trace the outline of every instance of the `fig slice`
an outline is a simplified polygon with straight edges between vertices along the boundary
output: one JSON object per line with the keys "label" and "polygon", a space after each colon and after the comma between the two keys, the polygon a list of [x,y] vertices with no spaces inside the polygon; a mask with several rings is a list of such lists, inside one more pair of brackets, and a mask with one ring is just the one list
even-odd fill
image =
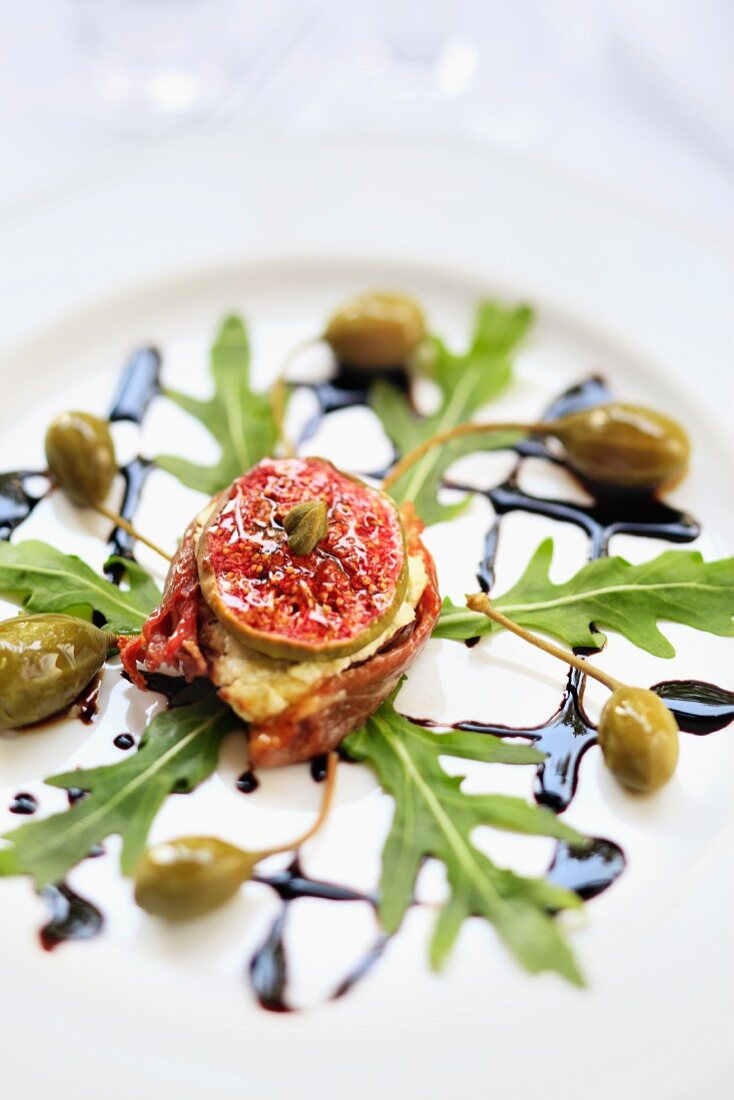
{"label": "fig slice", "polygon": [[[293,661],[348,657],[366,646],[386,628],[404,598],[408,575],[405,535],[397,508],[385,494],[342,472],[322,458],[264,459],[225,490],[197,540],[196,555],[202,596],[221,624],[244,644],[268,656]],[[327,506],[327,532],[307,554],[293,554],[283,522],[295,505],[322,500]]]}

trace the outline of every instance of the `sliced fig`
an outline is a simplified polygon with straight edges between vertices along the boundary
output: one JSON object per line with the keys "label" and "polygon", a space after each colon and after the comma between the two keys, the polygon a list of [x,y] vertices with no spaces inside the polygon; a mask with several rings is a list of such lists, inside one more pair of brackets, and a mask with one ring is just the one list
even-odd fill
{"label": "sliced fig", "polygon": [[[202,596],[223,626],[251,648],[280,660],[310,660],[349,656],[366,645],[386,628],[404,598],[408,574],[405,538],[399,513],[389,497],[319,458],[265,459],[232,484],[199,535],[196,553]],[[293,552],[285,526],[286,518],[298,504],[323,501],[328,509],[326,533],[307,554]]]}

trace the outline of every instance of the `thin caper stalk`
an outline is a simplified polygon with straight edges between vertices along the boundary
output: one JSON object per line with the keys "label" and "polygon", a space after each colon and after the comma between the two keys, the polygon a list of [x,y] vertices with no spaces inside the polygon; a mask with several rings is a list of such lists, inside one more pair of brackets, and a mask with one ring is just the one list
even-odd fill
{"label": "thin caper stalk", "polygon": [[626,685],[572,653],[523,628],[493,607],[486,593],[477,593],[467,597],[467,606],[473,611],[482,613],[527,642],[602,683],[612,692],[601,713],[597,732],[598,740],[606,765],[622,785],[634,791],[650,792],[662,787],[674,774],[679,755],[678,726],[674,716],[659,696],[649,689]]}
{"label": "thin caper stalk", "polygon": [[499,432],[517,432],[523,435],[540,435],[557,440],[563,447],[569,466],[587,480],[619,489],[638,491],[655,489],[679,477],[686,469],[690,453],[690,444],[684,429],[673,420],[653,410],[619,403],[612,403],[576,412],[553,421],[465,423],[431,437],[402,458],[383,482],[383,489],[387,491],[418,461],[432,449],[461,437]]}
{"label": "thin caper stalk", "polygon": [[50,475],[61,490],[77,505],[91,508],[169,561],[172,557],[140,532],[126,519],[106,506],[104,502],[118,468],[114,445],[107,422],[86,412],[71,411],[58,414],[48,428],[45,440],[45,450]]}
{"label": "thin caper stalk", "polygon": [[251,877],[257,864],[270,856],[298,849],[320,829],[327,818],[333,801],[338,755],[333,751],[327,758],[327,771],[323,799],[316,819],[306,832],[288,843],[257,851],[248,851],[214,837],[182,837],[153,846],[142,857],[135,871],[135,899],[138,905],[150,914],[169,920],[180,921],[204,915],[230,900]]}

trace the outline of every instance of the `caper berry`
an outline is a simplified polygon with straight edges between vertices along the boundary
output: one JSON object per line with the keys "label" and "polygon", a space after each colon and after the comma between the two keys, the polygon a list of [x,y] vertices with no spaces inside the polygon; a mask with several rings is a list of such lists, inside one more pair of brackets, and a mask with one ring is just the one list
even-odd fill
{"label": "caper berry", "polygon": [[423,313],[415,300],[401,294],[376,291],[358,296],[344,303],[331,318],[323,337],[331,347],[338,360],[351,366],[364,369],[404,366],[426,336],[426,328]]}
{"label": "caper berry", "polygon": [[303,556],[312,552],[321,540],[325,538],[328,531],[328,505],[322,500],[308,500],[294,506],[283,519],[283,526],[287,534],[288,549],[297,556]]}
{"label": "caper berry", "polygon": [[624,686],[614,691],[603,708],[598,727],[598,739],[606,764],[615,776],[624,786],[637,791],[650,792],[662,787],[674,773],[679,756],[678,727],[674,717],[661,698],[651,690]]}
{"label": "caper berry", "polygon": [[46,457],[51,475],[60,488],[77,504],[94,506],[102,503],[107,496],[117,469],[114,446],[107,422],[88,413],[72,411],[59,414],[52,422],[47,431],[45,442]]}
{"label": "caper berry", "polygon": [[40,721],[57,713],[72,703],[102,666],[105,660],[110,640],[107,634],[90,623],[72,616],[49,613],[11,618],[0,622],[0,730],[18,728]]}
{"label": "caper berry", "polygon": [[576,412],[553,422],[552,433],[562,444],[573,469],[587,479],[625,489],[643,490],[655,488],[677,477],[684,472],[689,459],[690,443],[684,430],[675,421],[653,410],[631,405],[614,403]]}
{"label": "caper berry", "polygon": [[149,913],[170,920],[183,920],[204,915],[231,899],[245,880],[249,878],[259,857],[213,837],[189,836],[161,843],[149,849],[141,859],[135,873],[135,899],[138,905]]}

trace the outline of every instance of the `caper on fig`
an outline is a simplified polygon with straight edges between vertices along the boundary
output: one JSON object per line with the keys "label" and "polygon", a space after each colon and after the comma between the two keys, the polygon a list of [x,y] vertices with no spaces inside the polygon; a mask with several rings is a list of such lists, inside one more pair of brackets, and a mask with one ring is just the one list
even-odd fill
{"label": "caper on fig", "polygon": [[663,786],[674,774],[679,754],[677,721],[661,698],[653,690],[625,685],[586,661],[523,628],[493,607],[486,593],[475,593],[467,598],[467,607],[483,614],[534,646],[576,668],[605,685],[612,693],[602,711],[598,727],[598,740],[606,764],[619,782],[628,789],[643,792],[652,792]]}
{"label": "caper on fig", "polygon": [[23,615],[0,622],[0,730],[24,727],[52,716],[69,706],[102,667],[110,644],[110,636],[90,623],[68,615],[49,613],[34,615]]}
{"label": "caper on fig", "polygon": [[665,415],[643,407],[618,403],[613,403],[575,412],[550,424],[549,431],[563,446],[570,465],[578,473],[589,480],[625,489],[643,490],[656,488],[680,476],[686,469],[690,453],[690,443],[682,427]]}
{"label": "caper on fig", "polygon": [[107,422],[86,412],[71,411],[58,414],[46,431],[45,448],[49,471],[53,479],[69,498],[77,504],[92,506],[100,505],[109,493],[117,468],[114,445]]}
{"label": "caper on fig", "polygon": [[603,708],[598,727],[598,740],[606,764],[621,784],[630,789],[645,792],[657,790],[673,776],[679,756],[678,727],[675,718],[663,701],[655,692],[647,689],[623,686],[614,691]]}
{"label": "caper on fig", "polygon": [[149,913],[170,920],[184,920],[201,916],[227,902],[250,876],[259,857],[216,838],[191,836],[180,838],[153,846],[144,854],[137,867],[135,878],[135,899],[138,905]]}
{"label": "caper on fig", "polygon": [[425,320],[419,305],[411,298],[403,294],[379,291],[358,295],[344,303],[331,317],[324,333],[324,338],[340,361],[359,369],[384,368],[405,365],[426,336]]}
{"label": "caper on fig", "polygon": [[242,884],[252,877],[253,871],[258,862],[272,855],[295,850],[313,836],[321,827],[328,816],[333,799],[338,758],[336,752],[330,752],[327,761],[327,771],[321,807],[315,821],[300,837],[285,844],[258,851],[247,851],[214,837],[184,837],[154,845],[141,857],[135,872],[134,896],[138,905],[150,914],[172,921],[192,919],[206,914],[232,899]]}
{"label": "caper on fig", "polygon": [[294,506],[284,518],[283,526],[287,534],[287,542],[289,550],[297,556],[304,556],[312,552],[320,541],[326,536],[328,529],[328,505],[322,500],[308,500]]}

